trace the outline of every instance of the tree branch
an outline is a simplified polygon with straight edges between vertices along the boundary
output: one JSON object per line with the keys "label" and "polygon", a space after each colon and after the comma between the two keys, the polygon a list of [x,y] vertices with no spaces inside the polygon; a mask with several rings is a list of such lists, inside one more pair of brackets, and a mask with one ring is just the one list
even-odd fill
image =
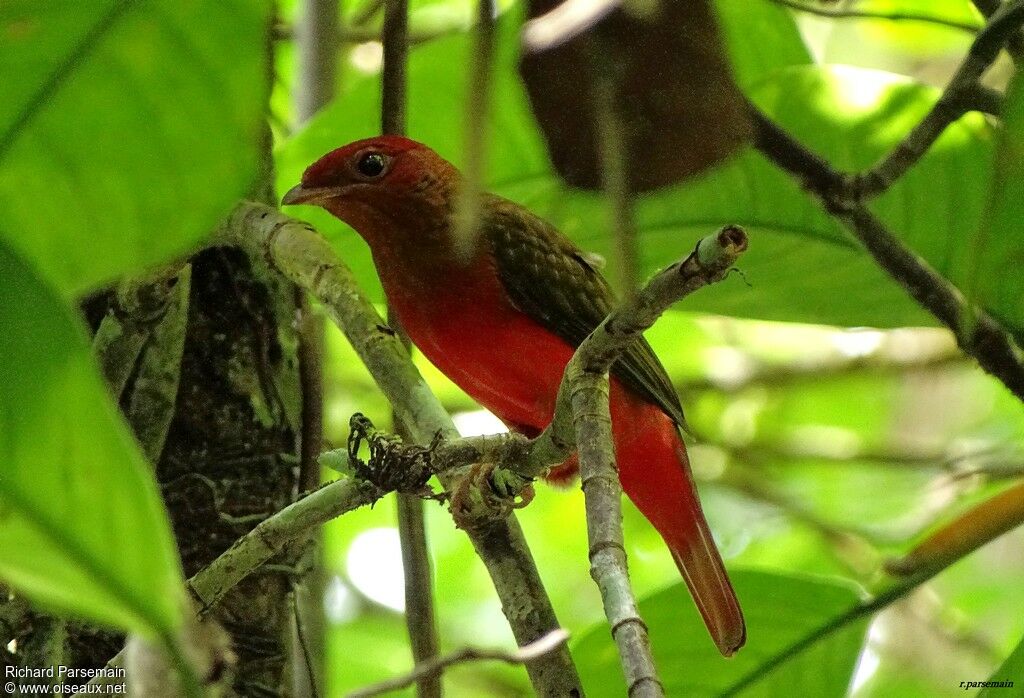
{"label": "tree branch", "polygon": [[921,158],[950,124],[956,121],[976,105],[981,76],[989,68],[1009,39],[1024,23],[1024,1],[1015,0],[1000,7],[976,37],[967,54],[937,101],[929,112],[887,156],[868,171],[856,176],[852,185],[854,193],[859,199],[876,196],[886,190]]}
{"label": "tree branch", "polygon": [[[981,309],[969,304],[960,291],[894,235],[862,202],[847,177],[835,170],[824,160],[807,149],[757,109],[752,107],[756,147],[778,166],[793,175],[808,189],[820,198],[826,210],[844,224],[864,246],[880,266],[916,300],[951,330],[962,350],[976,359],[982,368],[1000,380],[1019,398],[1024,399],[1024,358],[1008,332],[993,318]],[[1012,7],[1024,18],[1024,1],[1017,0]]]}
{"label": "tree branch", "polygon": [[471,59],[470,76],[466,99],[465,121],[463,128],[464,154],[462,186],[458,195],[454,240],[457,254],[467,257],[471,254],[478,235],[482,209],[482,182],[485,174],[486,154],[486,137],[491,97],[491,77],[494,65],[495,45],[495,0],[480,0],[478,21],[474,36],[474,45]]}
{"label": "tree branch", "polygon": [[484,660],[494,660],[512,664],[521,664],[533,660],[546,654],[563,645],[568,640],[568,633],[562,629],[558,629],[531,643],[513,652],[468,647],[443,657],[419,664],[408,674],[375,684],[349,694],[349,698],[368,698],[399,690],[429,677],[437,678],[446,669],[458,664]]}
{"label": "tree branch", "polygon": [[[1007,50],[1013,59],[1015,63],[1019,64],[1024,61],[1024,34],[1019,30],[1009,38],[1007,45]],[[976,8],[987,18],[991,18],[1000,8],[1003,4],[1003,0],[972,0]]]}
{"label": "tree branch", "polygon": [[[323,305],[328,315],[340,326],[413,438],[419,443],[430,443],[439,432],[444,439],[458,438],[454,425],[413,365],[405,348],[358,288],[350,270],[320,235],[308,225],[294,220],[269,207],[250,203],[240,205],[224,224],[221,240],[242,246],[253,258],[265,260],[269,265],[314,295]],[[478,521],[467,532],[490,574],[518,644],[525,645],[558,628],[558,623],[515,516],[495,519],[482,510]],[[542,695],[569,695],[583,692],[568,650],[562,649],[526,663],[535,690]],[[439,477],[449,491],[457,481],[456,474],[448,472]]]}
{"label": "tree branch", "polygon": [[579,455],[582,486],[585,494],[592,575],[599,586],[612,633],[618,647],[630,695],[664,695],[651,655],[646,626],[639,615],[629,581],[621,528],[620,487],[614,456],[608,393],[608,372],[623,350],[676,301],[703,286],[724,278],[738,257],[747,248],[747,239],[743,229],[729,226],[700,241],[692,254],[658,274],[645,288],[610,314],[580,346],[569,363],[559,392],[558,411],[564,413],[566,400],[570,403]]}
{"label": "tree branch", "polygon": [[934,15],[905,11],[889,12],[865,10],[860,10],[852,8],[838,8],[824,7],[794,0],[769,0],[772,2],[799,12],[832,19],[874,19],[892,21],[907,21],[927,23],[967,32],[976,33],[980,27],[976,24],[953,20]]}
{"label": "tree branch", "polygon": [[[422,501],[416,496],[400,492],[396,494],[399,532],[404,574],[405,620],[414,662],[418,664],[434,659],[440,653],[434,607],[433,582]],[[406,129],[408,30],[408,0],[385,0],[382,34],[383,46],[383,64],[381,88],[381,133],[405,135]],[[424,676],[417,684],[417,695],[421,698],[439,698],[442,692],[439,676]],[[408,349],[410,345],[408,338],[389,310],[388,319],[403,345]],[[399,432],[408,435],[401,420],[397,420]]]}

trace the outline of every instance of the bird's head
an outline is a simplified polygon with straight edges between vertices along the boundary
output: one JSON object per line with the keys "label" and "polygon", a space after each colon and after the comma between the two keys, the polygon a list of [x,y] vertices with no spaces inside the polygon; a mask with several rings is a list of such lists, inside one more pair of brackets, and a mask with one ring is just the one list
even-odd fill
{"label": "bird's head", "polygon": [[449,218],[459,175],[454,167],[425,145],[401,136],[381,136],[354,142],[329,152],[306,169],[299,184],[285,194],[281,203],[319,205],[354,228],[372,245],[389,240],[396,234],[412,234],[442,229]]}

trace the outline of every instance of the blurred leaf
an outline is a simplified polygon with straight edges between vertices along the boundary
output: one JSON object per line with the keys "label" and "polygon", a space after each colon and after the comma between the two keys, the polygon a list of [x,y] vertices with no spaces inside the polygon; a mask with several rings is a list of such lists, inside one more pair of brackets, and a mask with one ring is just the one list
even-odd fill
{"label": "blurred leaf", "polygon": [[82,326],[33,272],[0,241],[0,362],[0,534],[0,577],[44,606],[150,635],[169,634],[181,619],[183,582],[171,532],[151,471],[111,402],[92,359]]}
{"label": "blurred leaf", "polygon": [[812,60],[791,13],[784,7],[768,0],[717,0],[716,7],[735,77],[740,86],[746,88],[778,69],[789,66],[811,64]]}
{"label": "blurred leaf", "polygon": [[[989,677],[989,682],[1009,682],[1014,683],[1024,681],[1024,638],[1016,648],[997,670]],[[979,698],[996,698],[1005,694],[1005,687],[986,687],[979,693]]]}
{"label": "blurred leaf", "polygon": [[69,3],[56,0],[18,0],[0,4],[0,74],[4,75],[4,98],[0,104],[0,235],[66,293],[77,294],[117,276],[136,271],[188,250],[218,222],[236,200],[251,190],[256,180],[268,79],[266,40],[270,3],[210,0],[164,3],[100,0]]}
{"label": "blurred leaf", "polygon": [[975,238],[969,248],[974,296],[980,304],[1006,323],[1014,332],[1018,342],[1024,342],[1024,278],[1019,272],[1024,261],[1024,232],[1021,225],[1024,220],[1024,75],[1018,75],[1008,90],[1003,113],[1004,125],[991,174],[980,180],[989,186],[989,201],[985,217],[978,227]]}
{"label": "blurred leaf", "polygon": [[710,0],[693,0],[683,3],[670,0],[653,0],[645,13],[615,6],[594,24],[561,43],[533,46],[531,38],[559,5],[558,0],[528,0],[530,23],[524,30],[524,47],[519,69],[529,95],[533,113],[542,131],[555,169],[568,184],[588,190],[601,190],[600,104],[601,74],[608,82],[611,102],[621,124],[624,153],[644,153],[644,157],[628,157],[623,167],[630,191],[645,192],[675,184],[711,167],[742,148],[752,134],[748,108],[734,80]]}
{"label": "blurred leaf", "polygon": [[[731,574],[748,623],[748,644],[729,660],[722,657],[714,647],[683,585],[678,584],[641,601],[639,611],[649,626],[656,663],[667,694],[694,697],[720,695],[748,675],[762,676],[740,696],[782,696],[805,695],[820,698],[844,696],[864,640],[867,618],[820,639],[790,661],[771,669],[764,665],[771,657],[814,632],[858,602],[854,590],[830,581],[754,571],[738,571]],[[601,623],[579,638],[572,647],[588,696],[624,696],[625,690],[618,657],[606,623]]]}

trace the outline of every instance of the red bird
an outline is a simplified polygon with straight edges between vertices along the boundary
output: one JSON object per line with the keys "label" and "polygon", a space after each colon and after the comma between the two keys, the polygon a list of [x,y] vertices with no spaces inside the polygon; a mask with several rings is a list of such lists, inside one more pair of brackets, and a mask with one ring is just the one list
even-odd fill
{"label": "red bird", "polygon": [[[447,376],[512,429],[533,437],[551,421],[563,370],[578,345],[611,311],[615,299],[607,283],[580,250],[548,223],[512,201],[484,194],[480,234],[470,255],[456,254],[453,230],[461,176],[456,168],[423,144],[399,136],[384,136],[355,142],[328,153],[306,170],[301,183],[284,195],[283,204],[317,204],[354,228],[368,243],[389,304],[412,341]],[[725,656],[734,653],[745,641],[744,619],[697,498],[679,428],[683,421],[682,408],[670,381],[649,345],[641,340],[624,353],[612,368],[610,407],[622,489],[663,537],[717,646]],[[575,474],[575,457],[553,471],[553,479],[567,479]]]}

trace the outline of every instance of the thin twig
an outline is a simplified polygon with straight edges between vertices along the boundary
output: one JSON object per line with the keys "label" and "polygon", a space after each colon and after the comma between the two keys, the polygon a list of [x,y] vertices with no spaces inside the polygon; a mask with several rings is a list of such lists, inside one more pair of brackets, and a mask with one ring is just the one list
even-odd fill
{"label": "thin twig", "polygon": [[416,666],[410,673],[369,686],[349,694],[348,698],[368,698],[399,690],[428,677],[439,677],[444,670],[458,664],[486,660],[500,661],[510,664],[522,664],[538,658],[564,645],[570,635],[563,629],[556,629],[543,637],[513,652],[468,647],[440,658]]}
{"label": "thin twig", "polygon": [[556,5],[546,13],[527,22],[523,28],[522,37],[525,50],[529,52],[540,52],[559,46],[588,30],[620,5],[620,0],[567,0]]}
{"label": "thin twig", "polygon": [[471,59],[470,78],[465,103],[465,119],[463,129],[464,155],[462,184],[459,191],[454,239],[456,253],[467,259],[471,256],[477,240],[482,212],[482,184],[485,172],[488,116],[491,98],[491,88],[495,51],[495,0],[479,0],[479,13]]}
{"label": "thin twig", "polygon": [[929,14],[904,11],[886,12],[882,11],[862,10],[851,8],[836,8],[819,6],[793,0],[770,0],[770,2],[792,9],[798,12],[834,19],[872,19],[894,21],[907,21],[927,23],[972,33],[976,33],[981,27],[976,23],[963,22]]}
{"label": "thin twig", "polygon": [[340,41],[339,18],[339,0],[302,0],[299,20],[296,25],[297,71],[294,101],[298,123],[304,123],[334,98],[337,75],[337,64]]}
{"label": "thin twig", "polygon": [[[297,74],[294,100],[298,124],[303,124],[332,101],[335,95],[338,77],[338,59],[340,47],[340,0],[302,0],[300,14],[296,26]],[[314,312],[308,294],[296,288],[298,348],[298,368],[301,391],[299,492],[314,490],[321,482],[320,467],[317,458],[322,449],[323,435],[323,363],[325,340],[325,322],[323,316]],[[323,599],[326,577],[321,565],[316,564],[321,558],[322,538],[318,529],[308,531],[309,541],[304,557],[314,562],[308,566],[309,571],[291,582],[296,639],[293,657],[307,669],[293,672],[298,694],[324,695],[324,661],[323,657],[325,618]],[[318,651],[309,652],[311,646]]]}
{"label": "thin twig", "polygon": [[300,538],[310,530],[360,506],[372,503],[384,495],[384,491],[365,481],[346,478],[342,478],[314,491],[261,522],[206,567],[188,580],[186,585],[197,603],[199,615],[204,615],[220,601],[226,593],[247,576],[276,555],[288,544]]}
{"label": "thin twig", "polygon": [[[1021,64],[1024,60],[1024,32],[1019,30],[1011,36],[1007,43],[1007,50],[1016,64]],[[991,18],[999,9],[1003,5],[1003,0],[972,0],[976,8],[987,18]]]}
{"label": "thin twig", "polygon": [[[423,504],[418,497],[404,493],[396,493],[399,531],[404,573],[405,618],[413,659],[416,664],[433,660],[439,653],[439,642],[435,616],[432,572],[429,554]],[[408,0],[386,0],[384,22],[382,31],[383,49],[381,127],[383,133],[404,135],[406,131],[407,94],[408,18]],[[424,676],[417,684],[417,695],[421,698],[440,698],[442,690],[439,676]],[[404,346],[409,349],[411,343],[389,308],[387,321],[395,330]],[[394,415],[400,435],[407,436],[405,425]]]}
{"label": "thin twig", "polygon": [[[396,497],[404,575],[405,597],[405,616],[413,658],[416,665],[434,660],[439,654],[439,644],[435,618],[432,574],[426,535],[423,500],[413,495],[399,493]],[[417,683],[417,695],[422,697],[442,695],[440,677],[437,673],[421,676]]]}
{"label": "thin twig", "polygon": [[[351,510],[374,502],[386,493],[368,482],[345,477],[334,481],[311,493],[262,521],[209,564],[186,581],[186,587],[195,604],[195,610],[200,619],[208,613],[240,582],[282,551],[288,544],[303,538],[313,529]],[[106,664],[108,668],[124,666],[126,651],[123,649]],[[115,679],[98,675],[87,683],[91,686],[111,684]]]}
{"label": "thin twig", "polygon": [[[223,225],[220,240],[244,247],[254,259],[265,259],[269,265],[314,295],[323,305],[327,314],[340,326],[416,443],[430,444],[438,434],[447,439],[459,437],[453,423],[410,360],[407,351],[359,289],[353,275],[331,246],[310,226],[290,218],[269,207],[248,203],[240,205]],[[487,512],[480,512],[480,523],[467,531],[493,582],[517,642],[523,646],[560,627],[515,517],[494,518]],[[567,650],[562,649],[526,663],[535,690],[542,695],[570,695],[582,691],[576,669]],[[453,472],[439,475],[443,485],[450,491],[459,481]]]}
{"label": "thin twig", "polygon": [[386,134],[404,134],[406,121],[406,70],[408,47],[408,0],[384,0],[384,20],[382,32],[383,52],[381,112],[382,116],[382,132]]}
{"label": "thin twig", "polygon": [[774,671],[787,662],[793,659],[825,638],[847,627],[858,620],[890,606],[912,592],[937,574],[937,571],[928,575],[919,577],[891,587],[867,602],[860,603],[852,607],[842,614],[833,618],[808,633],[766,660],[757,663],[756,668],[744,675],[719,694],[720,698],[736,696],[765,678],[771,676]]}
{"label": "thin twig", "polygon": [[629,582],[621,531],[620,488],[615,465],[608,399],[608,371],[621,352],[675,302],[698,289],[723,278],[747,245],[746,233],[731,225],[700,241],[691,255],[661,272],[631,300],[624,301],[580,346],[567,366],[559,394],[557,411],[564,411],[567,400],[571,405],[586,503],[592,575],[600,588],[607,616],[616,642],[631,695],[659,696],[665,694],[653,664],[646,627],[639,615]]}
{"label": "thin twig", "polygon": [[612,230],[616,246],[616,260],[619,278],[619,286],[624,298],[630,298],[635,294],[640,281],[637,234],[633,213],[633,198],[628,184],[626,149],[627,136],[624,122],[616,96],[618,80],[618,68],[609,57],[608,47],[599,44],[599,39],[591,37],[590,52],[592,60],[597,139],[599,145],[603,188],[608,203]]}
{"label": "thin twig", "polygon": [[1024,0],[1014,0],[999,9],[976,37],[963,61],[930,111],[890,153],[872,168],[854,178],[853,191],[860,198],[876,196],[886,190],[923,156],[949,125],[976,106],[980,78],[994,61],[1008,40],[1024,23]]}

